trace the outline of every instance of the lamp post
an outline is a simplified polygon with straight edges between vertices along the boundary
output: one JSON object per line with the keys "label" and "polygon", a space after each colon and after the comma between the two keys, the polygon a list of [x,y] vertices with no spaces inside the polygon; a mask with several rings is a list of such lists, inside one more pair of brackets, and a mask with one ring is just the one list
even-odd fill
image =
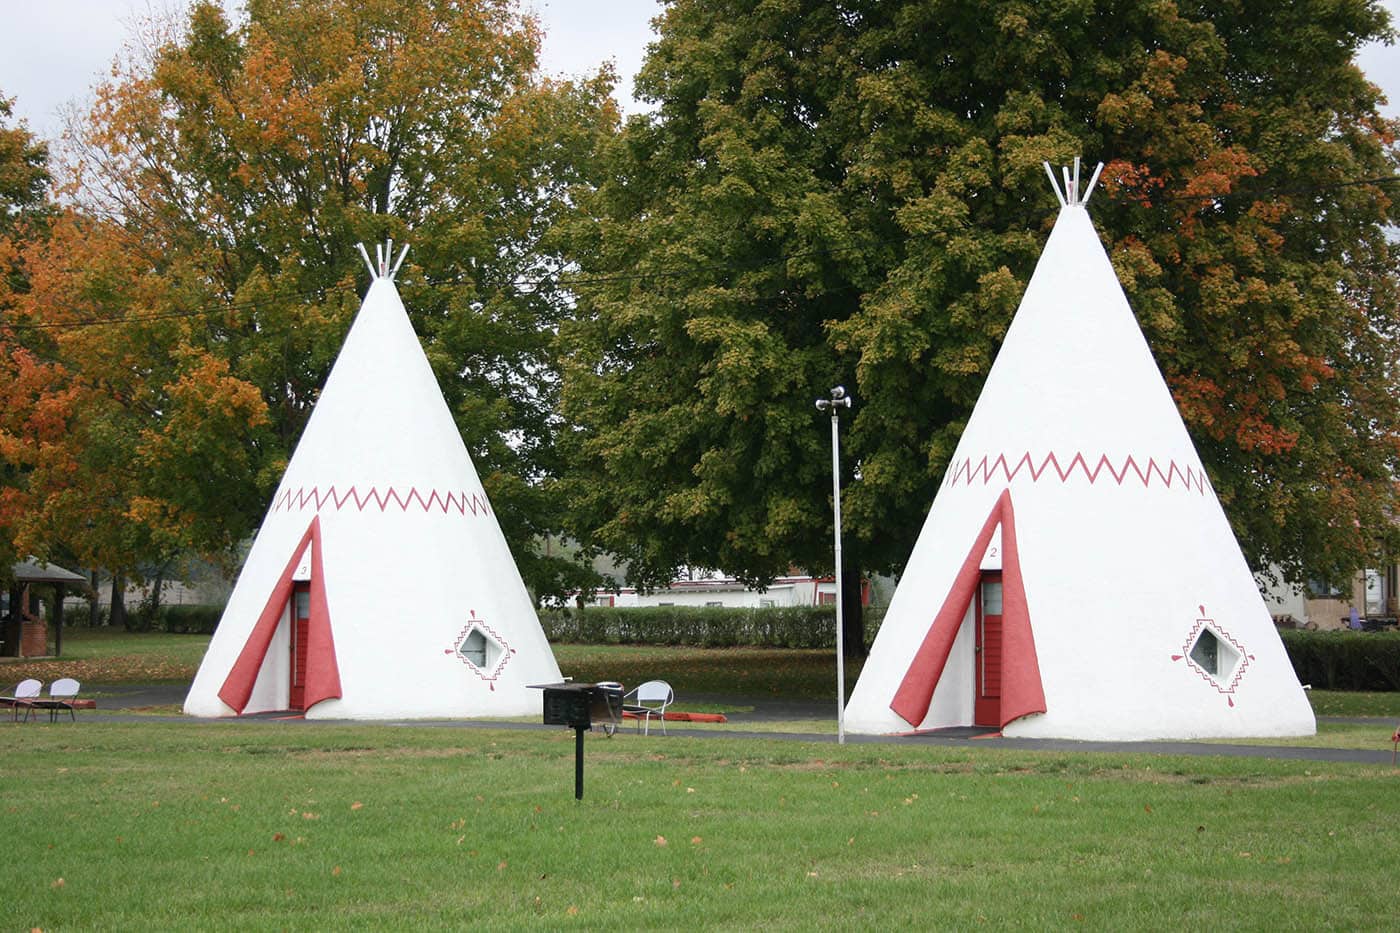
{"label": "lamp post", "polygon": [[838,744],[844,744],[844,612],[843,602],[839,444],[839,413],[841,408],[850,409],[851,401],[843,387],[839,385],[831,389],[829,398],[818,399],[815,404],[819,411],[830,410],[831,417],[835,568],[834,577],[836,593],[836,644],[838,707]]}

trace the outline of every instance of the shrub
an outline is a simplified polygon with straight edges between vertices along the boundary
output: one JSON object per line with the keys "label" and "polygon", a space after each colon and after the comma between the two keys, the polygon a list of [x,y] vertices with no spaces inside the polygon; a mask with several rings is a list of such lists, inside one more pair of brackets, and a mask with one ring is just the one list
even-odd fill
{"label": "shrub", "polygon": [[[774,607],[756,608],[666,606],[661,607],[561,609],[541,611],[540,620],[548,640],[561,643],[666,645],[700,647],[757,647],[835,649],[835,611],[833,606]],[[865,608],[867,646],[877,631],[882,610]]]}
{"label": "shrub", "polygon": [[1299,681],[1319,689],[1369,691],[1400,691],[1400,632],[1378,632],[1281,630],[1280,634]]}
{"label": "shrub", "polygon": [[161,605],[154,627],[165,632],[195,634],[212,634],[219,622],[223,612],[224,606],[182,605]]}

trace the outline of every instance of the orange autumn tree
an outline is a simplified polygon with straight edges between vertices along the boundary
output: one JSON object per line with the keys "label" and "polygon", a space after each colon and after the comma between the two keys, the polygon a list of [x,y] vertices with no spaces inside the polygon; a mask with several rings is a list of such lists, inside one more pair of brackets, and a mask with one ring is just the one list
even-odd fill
{"label": "orange autumn tree", "polygon": [[47,193],[49,182],[47,147],[22,125],[12,124],[13,101],[0,94],[0,585],[8,580],[13,562],[28,554],[15,547],[16,528],[28,504],[25,491],[28,471],[26,438],[48,435],[50,420],[46,411],[25,409],[22,401],[39,385],[48,381],[44,362],[27,353],[14,330],[14,297],[27,289],[20,256],[25,244],[43,236],[50,208]]}
{"label": "orange autumn tree", "polygon": [[[553,218],[570,207],[564,189],[587,176],[596,138],[616,125],[609,71],[579,82],[553,82],[537,75],[538,26],[511,0],[249,0],[243,21],[229,21],[219,3],[195,2],[182,22],[151,33],[99,93],[91,117],[75,127],[68,175],[71,195],[84,212],[119,227],[170,309],[190,315],[182,323],[148,322],[137,329],[159,329],[173,400],[207,405],[242,384],[255,386],[268,417],[268,441],[244,461],[215,448],[195,463],[182,447],[149,441],[148,451],[163,451],[169,469],[210,470],[243,484],[237,501],[264,499],[301,431],[359,301],[364,274],[353,245],[392,237],[413,247],[399,280],[408,307],[527,581],[541,591],[561,590],[573,568],[558,558],[529,559],[533,537],[556,530],[561,510],[550,482],[559,470],[553,446],[556,370],[551,342],[554,325],[567,310],[567,296],[538,279],[556,266],[545,239]],[[181,527],[191,514],[218,514],[217,500],[172,505],[169,495],[155,495],[128,514],[155,528]]]}
{"label": "orange autumn tree", "polygon": [[65,210],[55,218],[45,237],[29,243],[17,254],[27,287],[9,298],[10,342],[4,363],[15,376],[5,387],[6,432],[0,458],[23,471],[24,482],[5,490],[10,502],[9,535],[22,552],[65,557],[83,566],[108,568],[117,581],[188,551],[211,556],[228,554],[246,534],[261,504],[246,476],[268,444],[266,407],[255,386],[229,375],[227,362],[199,346],[201,323],[180,311],[179,277],[155,271],[126,229]]}

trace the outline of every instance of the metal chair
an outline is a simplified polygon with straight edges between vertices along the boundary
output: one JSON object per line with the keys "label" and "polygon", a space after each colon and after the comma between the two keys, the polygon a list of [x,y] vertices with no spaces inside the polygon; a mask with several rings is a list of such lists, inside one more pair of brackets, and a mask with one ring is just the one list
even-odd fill
{"label": "metal chair", "polygon": [[18,720],[19,710],[23,708],[27,710],[34,700],[40,697],[43,682],[31,678],[22,681],[17,685],[12,696],[0,697],[0,706],[9,706],[12,710],[12,720]]}
{"label": "metal chair", "polygon": [[674,702],[674,692],[667,681],[651,680],[640,685],[626,695],[634,701],[630,704],[624,703],[624,711],[633,713],[638,719],[638,730],[649,735],[649,725],[653,716],[661,722],[662,734],[666,735],[665,710]]}
{"label": "metal chair", "polygon": [[602,703],[593,706],[591,728],[602,731],[607,737],[612,737],[620,724],[623,710],[623,685],[618,682],[599,681],[594,686],[600,690]]}

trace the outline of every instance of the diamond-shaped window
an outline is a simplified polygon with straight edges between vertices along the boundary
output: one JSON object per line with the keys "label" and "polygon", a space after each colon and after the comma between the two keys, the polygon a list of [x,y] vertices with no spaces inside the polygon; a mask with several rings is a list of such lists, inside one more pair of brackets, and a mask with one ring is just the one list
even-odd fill
{"label": "diamond-shaped window", "polygon": [[479,669],[484,671],[489,669],[489,665],[499,655],[500,645],[480,628],[474,627],[458,643],[457,652],[461,658]]}
{"label": "diamond-shaped window", "polygon": [[1203,625],[1188,653],[1191,660],[1218,685],[1229,681],[1230,676],[1241,659],[1241,654],[1235,647],[1208,627]]}

